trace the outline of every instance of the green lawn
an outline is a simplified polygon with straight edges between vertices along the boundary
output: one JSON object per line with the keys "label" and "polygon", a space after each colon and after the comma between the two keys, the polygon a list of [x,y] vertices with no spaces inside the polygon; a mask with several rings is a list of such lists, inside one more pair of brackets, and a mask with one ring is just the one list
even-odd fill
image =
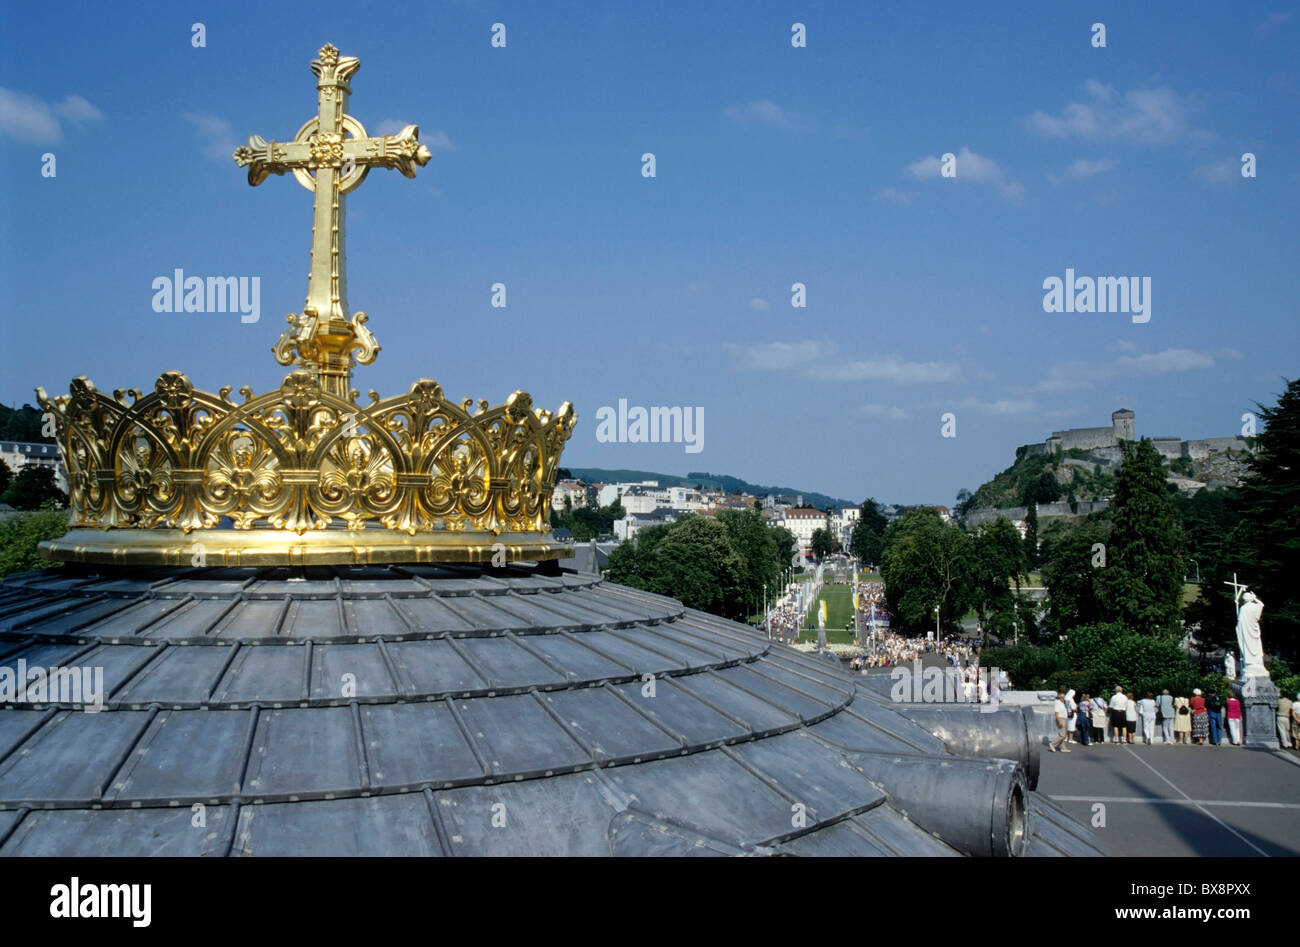
{"label": "green lawn", "polygon": [[[818,601],[826,600],[827,606],[827,616],[826,625],[828,642],[850,643],[854,640],[852,630],[845,630],[845,622],[851,622],[853,617],[852,594],[850,586],[846,584],[825,584],[822,589]],[[800,634],[800,640],[815,640],[818,622],[819,605],[814,604],[805,621],[804,631]]]}

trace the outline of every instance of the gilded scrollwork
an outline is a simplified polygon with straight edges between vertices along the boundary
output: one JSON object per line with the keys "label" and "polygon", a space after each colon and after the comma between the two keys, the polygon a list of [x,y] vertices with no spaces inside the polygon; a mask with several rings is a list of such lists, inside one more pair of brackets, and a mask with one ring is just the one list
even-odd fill
{"label": "gilded scrollwork", "polygon": [[531,399],[521,391],[494,408],[482,400],[448,401],[438,383],[422,378],[404,395],[360,405],[322,391],[307,371],[290,372],[277,390],[257,397],[244,388],[244,402],[197,390],[181,372],[164,373],[149,393],[128,404],[102,396],[86,378],[75,379],[68,394],[51,398],[38,388],[38,401],[53,415],[70,479],[71,525],[113,528],[157,526],[187,530],[216,525],[224,516],[236,530],[266,525],[302,532],[336,523],[356,530],[374,523],[411,534],[432,529],[548,532],[547,505],[561,454],[576,418],[567,402],[557,414],[533,409]]}

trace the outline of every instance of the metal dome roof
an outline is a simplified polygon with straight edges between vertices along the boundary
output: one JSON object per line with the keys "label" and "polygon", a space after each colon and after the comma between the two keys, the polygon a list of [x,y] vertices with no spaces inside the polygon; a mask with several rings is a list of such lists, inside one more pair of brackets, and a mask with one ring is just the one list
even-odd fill
{"label": "metal dome roof", "polygon": [[0,668],[103,668],[103,713],[85,713],[74,701],[6,701],[0,714],[0,855],[611,855],[728,854],[872,855],[1098,854],[1090,835],[1035,792],[1038,748],[1021,714],[894,706],[826,662],[770,641],[747,627],[684,607],[680,602],[582,575],[516,566],[494,571],[469,565],[238,569],[64,569],[15,575],[0,586]]}

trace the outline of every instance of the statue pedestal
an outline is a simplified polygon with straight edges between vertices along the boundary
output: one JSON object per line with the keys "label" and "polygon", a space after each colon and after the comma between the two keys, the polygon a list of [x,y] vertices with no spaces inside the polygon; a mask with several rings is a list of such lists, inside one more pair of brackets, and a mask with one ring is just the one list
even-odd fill
{"label": "statue pedestal", "polygon": [[1245,677],[1233,684],[1233,693],[1243,705],[1243,746],[1278,750],[1279,744],[1276,723],[1276,711],[1279,700],[1279,691],[1269,677]]}

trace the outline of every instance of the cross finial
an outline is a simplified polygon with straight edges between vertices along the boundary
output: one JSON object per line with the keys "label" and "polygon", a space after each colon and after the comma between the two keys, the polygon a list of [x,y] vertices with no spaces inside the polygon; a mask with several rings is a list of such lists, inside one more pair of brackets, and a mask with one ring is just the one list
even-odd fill
{"label": "cross finial", "polygon": [[371,167],[392,168],[411,178],[432,156],[418,140],[418,126],[408,125],[395,136],[369,137],[360,122],[346,112],[351,77],[361,68],[359,58],[340,56],[338,49],[327,43],[310,66],[318,81],[318,115],[304,124],[290,142],[267,141],[255,135],[233,154],[238,166],[247,166],[249,185],[257,186],[271,174],[293,173],[298,182],[316,194],[308,294],[302,313],[287,316],[290,324],[272,350],[281,364],[295,363],[316,375],[323,389],[344,398],[350,397],[353,352],[362,364],[372,363],[380,348],[365,324],[365,312],[350,313],[347,305],[344,242],[344,196],[361,184]]}

